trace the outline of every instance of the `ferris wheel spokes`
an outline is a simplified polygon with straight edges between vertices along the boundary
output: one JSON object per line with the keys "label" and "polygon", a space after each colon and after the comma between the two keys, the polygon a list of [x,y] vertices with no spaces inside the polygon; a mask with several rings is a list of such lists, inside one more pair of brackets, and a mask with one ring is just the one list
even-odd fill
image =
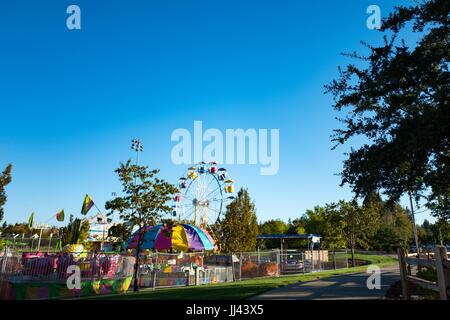
{"label": "ferris wheel spokes", "polygon": [[226,168],[217,169],[216,163],[212,162],[208,164],[201,162],[196,166],[190,167],[185,174],[179,180],[179,185],[180,193],[175,197],[174,216],[178,216],[179,221],[189,221],[196,225],[204,227],[218,223],[221,220],[225,206],[232,197],[231,196],[234,191],[233,187],[230,188],[230,180],[226,180]]}

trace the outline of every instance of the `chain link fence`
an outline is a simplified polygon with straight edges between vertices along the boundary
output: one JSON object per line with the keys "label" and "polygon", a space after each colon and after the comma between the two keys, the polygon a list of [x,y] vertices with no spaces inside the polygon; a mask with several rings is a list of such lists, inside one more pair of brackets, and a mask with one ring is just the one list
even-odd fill
{"label": "chain link fence", "polygon": [[346,249],[340,249],[339,251],[335,250],[331,251],[327,250],[313,251],[284,251],[281,255],[281,274],[289,274],[308,273],[318,271],[348,268],[348,254]]}
{"label": "chain link fence", "polygon": [[[348,254],[346,249],[330,251],[324,250],[310,252],[297,250],[287,251],[273,250],[227,254],[217,254],[204,252],[192,253],[175,253],[145,252],[139,257],[138,272],[138,287],[152,289],[183,286],[200,286],[263,277],[276,277],[282,275],[298,274],[326,270],[348,268]],[[57,253],[37,254],[13,252],[6,249],[0,256],[0,299],[34,299],[67,298],[103,294],[126,292],[132,287],[135,262],[135,257],[116,253],[92,253],[84,252],[77,254]],[[67,282],[71,274],[66,272],[69,266],[78,266],[80,271],[81,289],[68,290]]]}
{"label": "chain link fence", "polygon": [[279,250],[273,250],[271,251],[264,251],[250,252],[240,253],[233,255],[233,268],[236,280],[248,279],[260,277],[272,277],[280,275],[280,255]]}
{"label": "chain link fence", "polygon": [[223,259],[223,256],[204,253],[181,253],[177,254],[161,253],[151,253],[141,255],[139,267],[139,286],[142,288],[157,288],[183,286],[212,284],[233,281],[232,268],[227,259]]}
{"label": "chain link fence", "polygon": [[[75,255],[64,253],[50,254],[40,254],[11,252],[6,249],[0,257],[0,299],[27,299],[27,300],[77,297],[98,294],[118,293],[127,291],[131,283],[135,258],[118,254],[94,253],[82,252]],[[70,290],[68,286],[69,282],[74,284],[79,283],[79,287]],[[73,266],[72,272],[68,267]]]}

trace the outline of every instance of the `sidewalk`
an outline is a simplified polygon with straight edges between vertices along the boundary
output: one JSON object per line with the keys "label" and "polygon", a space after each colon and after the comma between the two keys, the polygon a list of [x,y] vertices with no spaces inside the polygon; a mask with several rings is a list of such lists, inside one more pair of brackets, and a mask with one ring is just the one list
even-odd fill
{"label": "sidewalk", "polygon": [[364,272],[342,275],[289,285],[272,290],[252,298],[252,300],[316,300],[331,299],[335,300],[350,299],[383,299],[386,292],[392,284],[400,279],[398,266],[392,266],[381,268],[381,289],[368,290],[366,283],[369,274]]}

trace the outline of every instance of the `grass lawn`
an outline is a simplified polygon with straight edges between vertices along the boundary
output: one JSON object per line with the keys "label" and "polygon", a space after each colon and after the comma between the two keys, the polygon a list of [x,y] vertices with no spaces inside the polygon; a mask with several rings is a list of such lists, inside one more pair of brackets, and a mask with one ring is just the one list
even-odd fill
{"label": "grass lawn", "polygon": [[[150,300],[224,300],[228,299],[237,300],[246,299],[278,287],[298,282],[302,282],[342,274],[365,271],[367,266],[361,266],[359,267],[317,272],[309,274],[293,275],[270,278],[262,278],[232,282],[223,283],[194,287],[186,287],[154,290],[146,289],[137,293],[129,292],[122,294],[103,296],[94,296],[82,298],[92,300],[122,300],[126,299],[135,300],[141,299]],[[397,261],[387,256],[372,255],[364,254],[356,254],[354,258],[368,261],[371,264],[376,264],[381,267],[397,263]]]}

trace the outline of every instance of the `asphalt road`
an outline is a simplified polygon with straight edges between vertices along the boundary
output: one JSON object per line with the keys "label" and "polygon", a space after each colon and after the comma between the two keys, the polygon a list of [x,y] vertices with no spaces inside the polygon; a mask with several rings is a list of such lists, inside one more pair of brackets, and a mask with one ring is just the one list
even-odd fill
{"label": "asphalt road", "polygon": [[370,274],[364,272],[335,276],[306,282],[302,282],[278,288],[267,292],[253,298],[255,300],[327,300],[331,299],[335,300],[372,299],[383,299],[386,292],[392,284],[400,279],[398,265],[396,266],[386,267],[381,269],[381,288],[369,290],[367,286],[367,280]]}

